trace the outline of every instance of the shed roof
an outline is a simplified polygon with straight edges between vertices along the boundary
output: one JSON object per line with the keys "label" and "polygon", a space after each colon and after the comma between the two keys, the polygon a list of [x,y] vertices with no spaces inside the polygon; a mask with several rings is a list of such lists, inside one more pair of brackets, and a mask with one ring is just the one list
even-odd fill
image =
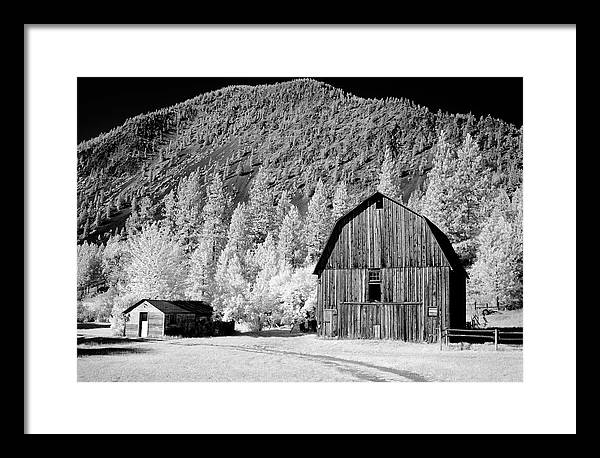
{"label": "shed roof", "polygon": [[328,248],[336,242],[334,236],[343,224],[346,218],[357,212],[361,211],[378,198],[383,197],[391,201],[407,210],[426,221],[427,225],[431,230],[443,253],[447,259],[452,269],[463,274],[467,274],[463,266],[451,243],[447,237],[433,222],[397,201],[377,191],[363,200],[363,201],[340,217],[336,222],[331,232],[316,264],[314,269],[313,274],[318,275],[324,270],[327,260],[325,253],[329,252]]}
{"label": "shed roof", "polygon": [[193,301],[171,300],[170,301],[149,299],[142,299],[122,312],[124,314],[128,313],[144,302],[148,302],[149,303],[164,313],[191,313],[205,315],[212,314],[214,308],[204,301]]}

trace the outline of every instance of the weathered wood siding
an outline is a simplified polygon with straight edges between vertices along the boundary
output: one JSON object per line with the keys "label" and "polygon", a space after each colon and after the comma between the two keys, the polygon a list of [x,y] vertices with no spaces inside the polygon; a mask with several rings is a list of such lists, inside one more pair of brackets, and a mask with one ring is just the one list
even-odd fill
{"label": "weathered wood siding", "polygon": [[[381,281],[382,303],[393,303],[398,304],[419,302],[419,313],[416,334],[411,334],[411,340],[435,341],[440,319],[443,323],[443,328],[450,327],[448,310],[450,303],[450,283],[451,269],[447,267],[411,267],[407,268],[391,268],[381,269]],[[321,273],[318,290],[317,322],[323,322],[323,308],[329,308],[338,309],[339,304],[351,302],[358,303],[366,303],[367,299],[368,279],[368,269],[326,269]],[[438,316],[429,316],[429,307],[436,307]],[[382,331],[382,338],[394,338],[390,333]]]}
{"label": "weathered wood siding", "polygon": [[[440,323],[443,329],[458,325],[459,317],[463,320],[459,327],[464,326],[464,276],[453,271],[449,262],[425,219],[400,205],[384,197],[382,208],[377,209],[375,199],[359,211],[351,212],[332,234],[325,252],[326,262],[319,276],[316,317],[319,324],[318,334],[322,336],[327,332],[341,338],[375,338],[433,342],[437,340]],[[368,303],[368,269],[380,269],[381,283],[381,303]],[[323,314],[325,309],[335,309],[334,313]],[[334,322],[324,327],[325,318]]]}
{"label": "weathered wood siding", "polygon": [[421,341],[420,332],[423,328],[422,323],[422,304],[374,303],[341,303],[337,315],[337,332],[339,338],[366,339],[389,339],[411,341]]}
{"label": "weathered wood siding", "polygon": [[165,317],[163,313],[155,307],[147,302],[144,302],[134,309],[129,314],[129,321],[126,322],[125,334],[129,337],[139,337],[139,317],[141,312],[148,312],[148,337],[160,337],[164,335],[164,319]]}
{"label": "weathered wood siding", "polygon": [[331,236],[334,242],[324,254],[327,258],[326,269],[376,268],[397,267],[451,266],[426,222],[422,217],[386,198],[383,198],[383,209],[377,209],[375,200],[360,212],[351,214]]}

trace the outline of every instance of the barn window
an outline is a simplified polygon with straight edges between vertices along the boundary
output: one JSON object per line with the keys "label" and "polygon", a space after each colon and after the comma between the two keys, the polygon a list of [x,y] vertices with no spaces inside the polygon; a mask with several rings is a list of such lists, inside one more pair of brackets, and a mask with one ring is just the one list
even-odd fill
{"label": "barn window", "polygon": [[379,269],[370,269],[368,272],[369,277],[368,278],[369,282],[368,287],[368,302],[381,302],[381,277]]}
{"label": "barn window", "polygon": [[376,209],[382,209],[383,207],[383,199],[381,197],[376,200]]}
{"label": "barn window", "polygon": [[372,269],[370,270],[369,271],[369,283],[380,283],[381,281],[380,270],[378,269]]}
{"label": "barn window", "polygon": [[369,284],[368,293],[368,301],[371,302],[381,302],[381,284],[377,283],[371,283]]}

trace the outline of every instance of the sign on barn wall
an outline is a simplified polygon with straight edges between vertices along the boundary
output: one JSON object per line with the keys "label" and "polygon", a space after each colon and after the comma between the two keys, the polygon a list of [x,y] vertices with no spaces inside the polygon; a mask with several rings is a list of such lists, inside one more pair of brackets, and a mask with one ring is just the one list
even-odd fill
{"label": "sign on barn wall", "polygon": [[428,316],[430,317],[434,317],[438,316],[438,308],[436,307],[428,307]]}

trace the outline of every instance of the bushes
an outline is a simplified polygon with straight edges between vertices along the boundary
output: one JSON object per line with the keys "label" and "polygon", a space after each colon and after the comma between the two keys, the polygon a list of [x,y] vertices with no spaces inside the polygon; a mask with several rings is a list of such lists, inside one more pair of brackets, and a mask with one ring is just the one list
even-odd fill
{"label": "bushes", "polygon": [[235,331],[235,321],[215,321],[211,324],[213,324],[213,336],[222,336],[233,335]]}
{"label": "bushes", "polygon": [[79,323],[86,322],[95,321],[95,319],[92,314],[88,307],[81,301],[77,301],[77,322]]}
{"label": "bushes", "polygon": [[96,296],[82,300],[77,302],[77,322],[109,322],[114,300],[114,292],[111,290]]}
{"label": "bushes", "polygon": [[125,294],[125,295],[117,297],[114,302],[111,312],[111,329],[114,335],[124,335],[125,327],[125,319],[122,313],[124,310],[138,301],[137,295]]}

